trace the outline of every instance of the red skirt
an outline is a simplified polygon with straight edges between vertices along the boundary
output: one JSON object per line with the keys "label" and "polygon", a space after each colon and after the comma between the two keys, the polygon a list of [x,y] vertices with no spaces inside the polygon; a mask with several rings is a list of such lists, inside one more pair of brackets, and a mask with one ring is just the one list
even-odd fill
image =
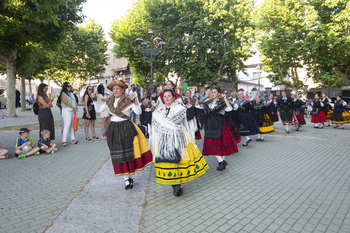
{"label": "red skirt", "polygon": [[299,113],[301,114],[298,116],[296,116],[298,121],[299,121],[300,126],[301,125],[305,125],[306,123],[304,118],[303,113]]}
{"label": "red skirt", "polygon": [[153,156],[150,150],[148,150],[148,151],[142,154],[141,157],[135,159],[135,160],[119,164],[113,164],[114,171],[116,176],[120,175],[133,174],[135,173],[135,171],[143,170],[145,168],[144,167],[153,162]]}
{"label": "red skirt", "polygon": [[326,116],[323,110],[320,110],[320,113],[316,116],[312,116],[311,123],[323,123],[327,122]]}
{"label": "red skirt", "polygon": [[295,114],[296,113],[293,113],[292,120],[292,122],[282,121],[283,125],[289,124],[292,125],[298,125],[299,123],[298,119]]}
{"label": "red skirt", "polygon": [[216,155],[223,156],[230,155],[230,154],[238,152],[238,149],[236,141],[226,122],[225,121],[224,125],[221,138],[217,139],[213,139],[205,138],[204,141],[203,149],[202,154],[205,155]]}
{"label": "red skirt", "polygon": [[268,114],[268,115],[270,118],[271,122],[278,122],[279,120],[278,115],[276,110],[275,112],[271,113],[270,111]]}

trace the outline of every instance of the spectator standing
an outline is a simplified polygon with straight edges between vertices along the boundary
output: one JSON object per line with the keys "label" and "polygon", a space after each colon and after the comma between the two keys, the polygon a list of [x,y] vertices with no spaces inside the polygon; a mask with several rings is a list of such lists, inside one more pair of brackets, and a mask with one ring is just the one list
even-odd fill
{"label": "spectator standing", "polygon": [[[107,109],[99,113],[101,118],[101,130],[103,138],[103,139],[107,140],[107,136],[106,134],[109,122],[110,122],[110,115]],[[98,92],[97,98],[97,102],[102,106],[106,101],[108,96],[106,96],[105,91],[105,86],[104,88],[103,84],[100,84],[97,89],[97,94]]]}
{"label": "spectator standing", "polygon": [[202,100],[202,101],[206,98],[205,91],[201,91],[200,100]]}
{"label": "spectator standing", "polygon": [[[135,84],[131,84],[131,88],[129,92],[128,91],[128,96],[131,97],[133,95],[135,95],[137,100],[138,100],[137,91],[136,91],[137,89]],[[130,114],[130,120],[135,123],[136,123],[136,114],[133,110]]]}
{"label": "spectator standing", "polygon": [[15,93],[16,91],[16,108],[21,107],[20,96],[21,95],[20,91],[16,89]]}
{"label": "spectator standing", "polygon": [[55,138],[55,131],[54,120],[51,109],[53,107],[52,103],[54,99],[49,99],[47,95],[48,88],[48,84],[41,83],[38,88],[36,102],[37,102],[39,107],[38,114],[38,119],[40,127],[39,135],[39,139],[41,136],[40,132],[44,130],[48,130],[51,132],[50,136],[50,140],[54,140]]}
{"label": "spectator standing", "polygon": [[[92,86],[88,86],[86,89],[86,90],[83,97],[84,101],[84,108],[83,119],[85,119],[85,125],[84,129],[86,138],[86,142],[93,142],[93,140],[101,140],[96,136],[95,132],[95,128],[96,112],[94,106],[93,100],[92,98],[93,88]],[[89,138],[89,131],[88,133],[89,127],[91,124],[91,129],[93,137],[92,138]]]}
{"label": "spectator standing", "polygon": [[248,90],[247,92],[246,90],[244,97],[244,99],[248,99],[246,100],[250,99],[249,94]]}
{"label": "spectator standing", "polygon": [[158,99],[159,96],[158,96],[156,92],[152,94],[151,99],[153,101],[156,103]]}
{"label": "spectator standing", "polygon": [[78,109],[77,107],[77,103],[73,93],[71,92],[72,86],[68,83],[70,82],[65,82],[62,87],[61,93],[60,93],[62,112],[62,116],[64,123],[62,139],[62,144],[64,147],[68,147],[68,145],[66,141],[68,133],[70,133],[71,141],[74,144],[78,144],[78,140],[76,139],[75,138],[73,126],[73,113],[76,113]]}

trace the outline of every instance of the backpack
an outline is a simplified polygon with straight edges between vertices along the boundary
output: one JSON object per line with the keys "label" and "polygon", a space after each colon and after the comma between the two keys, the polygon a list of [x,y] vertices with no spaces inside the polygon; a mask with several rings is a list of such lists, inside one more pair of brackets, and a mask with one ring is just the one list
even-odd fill
{"label": "backpack", "polygon": [[36,101],[33,105],[33,111],[35,115],[38,115],[39,106],[37,102]]}

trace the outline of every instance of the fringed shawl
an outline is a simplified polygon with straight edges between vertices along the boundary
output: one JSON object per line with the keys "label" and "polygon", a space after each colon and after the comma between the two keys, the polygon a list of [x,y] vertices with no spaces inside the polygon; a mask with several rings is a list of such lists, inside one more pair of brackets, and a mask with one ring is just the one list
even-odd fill
{"label": "fringed shawl", "polygon": [[130,116],[124,114],[123,111],[129,107],[130,105],[135,104],[129,98],[124,95],[120,97],[116,108],[114,108],[115,96],[112,97],[107,100],[106,104],[112,114],[116,115],[124,119],[125,119],[129,120]]}
{"label": "fringed shawl", "polygon": [[172,106],[171,106],[168,114],[166,114],[166,108],[162,106],[156,109],[152,114],[152,123],[150,127],[150,147],[151,147],[155,157],[155,162],[163,162],[178,163],[181,158],[185,160],[189,159],[187,152],[186,147],[190,142],[194,142],[194,133],[197,129],[195,120],[187,121],[186,114],[187,109],[184,107],[175,103],[174,102]]}

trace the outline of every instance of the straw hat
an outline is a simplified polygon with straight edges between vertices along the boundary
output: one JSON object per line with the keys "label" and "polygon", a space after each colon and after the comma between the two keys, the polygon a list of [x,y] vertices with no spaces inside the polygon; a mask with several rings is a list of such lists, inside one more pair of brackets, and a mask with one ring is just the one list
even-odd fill
{"label": "straw hat", "polygon": [[112,81],[109,85],[108,83],[107,88],[111,91],[112,91],[114,86],[119,86],[125,89],[129,87],[128,86],[123,80],[116,80]]}

